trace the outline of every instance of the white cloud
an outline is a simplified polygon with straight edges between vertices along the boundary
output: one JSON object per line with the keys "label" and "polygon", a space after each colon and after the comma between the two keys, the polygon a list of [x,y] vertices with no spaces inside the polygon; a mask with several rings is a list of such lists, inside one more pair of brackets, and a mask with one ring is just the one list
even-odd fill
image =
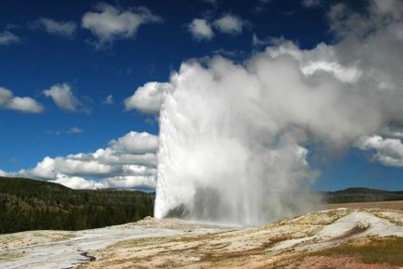
{"label": "white cloud", "polygon": [[244,22],[238,17],[233,15],[227,14],[214,21],[213,24],[220,32],[228,34],[241,34],[244,26]]}
{"label": "white cloud", "polygon": [[68,84],[64,83],[65,84],[57,84],[52,86],[48,89],[43,91],[43,92],[47,97],[51,97],[58,107],[61,109],[69,111],[76,111],[78,107],[80,104],[79,100],[74,95],[72,91],[70,86]]}
{"label": "white cloud", "polygon": [[161,17],[152,14],[150,10],[144,7],[139,8],[132,10],[121,10],[105,3],[101,3],[96,6],[96,12],[88,12],[83,15],[82,20],[82,27],[89,30],[96,36],[97,40],[95,43],[95,48],[100,49],[111,44],[118,39],[126,39],[133,38],[136,34],[139,27],[143,24],[157,23],[162,21]]}
{"label": "white cloud", "polygon": [[361,73],[358,69],[351,67],[344,67],[342,66],[338,63],[336,62],[317,61],[309,63],[302,68],[302,72],[306,75],[311,75],[315,73],[320,71],[332,73],[338,79],[343,82],[353,83],[357,81],[358,80]]}
{"label": "white cloud", "polygon": [[49,180],[49,182],[52,182],[60,184],[72,189],[100,189],[105,188],[104,184],[97,182],[93,180],[87,180],[83,178],[79,177],[70,177],[62,174],[58,174],[54,180]]}
{"label": "white cloud", "polygon": [[107,188],[136,188],[134,189],[149,188],[154,189],[155,187],[155,180],[154,176],[127,176],[123,177],[113,177],[107,178],[103,180],[102,181],[103,186]]}
{"label": "white cloud", "polygon": [[0,45],[10,45],[18,43],[21,41],[21,38],[9,31],[2,31],[4,32],[0,32]]}
{"label": "white cloud", "polygon": [[117,139],[109,142],[109,147],[99,149],[94,152],[71,154],[66,156],[52,157],[47,156],[33,168],[29,170],[21,170],[17,172],[11,173],[4,172],[4,175],[13,176],[20,176],[41,179],[59,183],[71,188],[78,189],[83,189],[88,188],[92,189],[101,188],[142,188],[140,187],[154,188],[156,183],[156,152],[158,148],[158,137],[147,133],[143,133],[129,132],[129,133]]}
{"label": "white cloud", "polygon": [[193,19],[193,21],[188,25],[188,29],[189,31],[192,35],[194,39],[199,41],[204,40],[210,40],[214,37],[214,33],[210,24],[204,19]]}
{"label": "white cloud", "polygon": [[375,135],[373,136],[364,136],[359,139],[356,144],[356,148],[357,147],[362,150],[374,150],[377,152],[373,156],[373,161],[376,161],[386,166],[403,167],[403,145],[401,140],[397,139],[387,138],[385,139],[380,136]]}
{"label": "white cloud", "polygon": [[110,105],[114,104],[114,100],[113,95],[111,95],[111,94],[107,96],[103,102],[103,104]]}
{"label": "white cloud", "polygon": [[207,41],[211,40],[215,35],[213,27],[217,30],[222,33],[235,35],[242,33],[243,29],[247,23],[238,17],[230,14],[227,14],[222,16],[222,17],[211,22],[205,19],[194,19],[191,23],[187,25],[188,30],[192,35],[195,40],[200,41],[204,40]]}
{"label": "white cloud", "polygon": [[69,134],[78,134],[83,132],[80,128],[76,127],[72,127],[66,132]]}
{"label": "white cloud", "polygon": [[155,136],[144,132],[142,133],[138,133],[132,131],[117,140],[112,140],[109,144],[110,148],[118,152],[124,152],[133,154],[155,153],[158,148],[158,138]]}
{"label": "white cloud", "polygon": [[135,91],[133,95],[125,99],[124,103],[126,110],[131,110],[135,109],[144,113],[154,115],[158,115],[162,104],[163,103],[164,95],[168,92],[172,90],[172,86],[168,83],[149,82],[144,85],[140,87]]}
{"label": "white cloud", "polygon": [[0,87],[0,108],[5,108],[7,109],[19,111],[27,113],[39,113],[43,112],[44,108],[42,104],[39,103],[35,100],[29,97],[18,97],[14,96],[12,92],[4,87]]}
{"label": "white cloud", "polygon": [[77,24],[74,22],[58,22],[52,19],[42,17],[30,25],[35,28],[42,28],[48,33],[52,35],[57,35],[66,37],[70,37],[74,36],[75,33],[77,28]]}

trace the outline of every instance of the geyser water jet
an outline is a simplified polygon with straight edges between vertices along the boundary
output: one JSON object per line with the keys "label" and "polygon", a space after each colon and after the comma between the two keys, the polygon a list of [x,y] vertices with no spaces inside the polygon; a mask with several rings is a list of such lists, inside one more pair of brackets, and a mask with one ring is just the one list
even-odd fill
{"label": "geyser water jet", "polygon": [[[320,172],[312,170],[308,162],[308,149],[325,149],[323,154],[338,152],[351,146],[364,150],[376,150],[373,160],[389,166],[402,167],[401,137],[385,140],[381,137],[376,141],[368,141],[372,137],[378,137],[385,128],[401,127],[403,123],[403,71],[402,36],[403,6],[400,1],[388,1],[388,5],[379,5],[380,1],[372,1],[368,6],[365,15],[356,14],[343,5],[336,5],[329,11],[331,30],[340,40],[339,44],[329,45],[322,43],[309,50],[303,50],[291,42],[283,39],[272,39],[272,46],[267,47],[264,52],[256,53],[241,64],[219,57],[194,60],[183,63],[178,73],[172,76],[160,114],[160,134],[155,211],[156,218],[172,216],[197,220],[245,224],[256,224],[309,210],[318,201],[300,190],[307,190]],[[384,142],[397,147],[381,146],[380,142]]]}
{"label": "geyser water jet", "polygon": [[316,173],[310,171],[306,161],[307,150],[297,144],[291,134],[297,132],[292,128],[284,128],[279,135],[279,123],[269,118],[266,112],[259,107],[260,87],[257,79],[243,68],[237,66],[225,59],[219,57],[212,60],[208,69],[195,62],[184,64],[179,73],[172,79],[173,91],[167,93],[160,118],[160,146],[158,156],[158,172],[157,195],[155,206],[155,216],[159,218],[169,216],[182,217],[195,220],[245,224],[255,224],[306,210],[307,204],[312,205],[313,200],[302,194],[296,197],[296,192],[301,185],[301,180],[314,178]]}

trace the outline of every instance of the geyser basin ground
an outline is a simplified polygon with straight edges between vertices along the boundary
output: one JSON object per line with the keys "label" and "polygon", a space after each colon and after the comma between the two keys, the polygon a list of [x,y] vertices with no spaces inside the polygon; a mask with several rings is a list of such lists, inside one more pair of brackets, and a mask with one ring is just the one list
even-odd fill
{"label": "geyser basin ground", "polygon": [[[68,268],[72,267],[87,268],[214,268],[274,268],[283,267],[298,268],[298,264],[307,268],[315,268],[315,266],[332,266],[339,269],[342,262],[355,268],[368,268],[368,264],[360,260],[360,255],[346,257],[337,252],[338,257],[324,256],[322,251],[327,249],[329,254],[333,246],[344,246],[354,251],[364,246],[383,247],[400,250],[403,243],[403,211],[386,209],[352,209],[342,208],[313,212],[305,215],[251,228],[238,228],[218,227],[188,223],[180,220],[147,218],[136,223],[91,230],[74,232],[38,231],[4,235],[0,235],[0,267],[9,269],[14,268]],[[376,269],[395,268],[403,264],[392,265],[377,263],[385,257],[381,254],[378,261],[372,262],[371,267]],[[395,208],[403,208],[403,201],[395,202]],[[316,262],[312,264],[312,257]],[[90,261],[93,256],[96,260]]]}

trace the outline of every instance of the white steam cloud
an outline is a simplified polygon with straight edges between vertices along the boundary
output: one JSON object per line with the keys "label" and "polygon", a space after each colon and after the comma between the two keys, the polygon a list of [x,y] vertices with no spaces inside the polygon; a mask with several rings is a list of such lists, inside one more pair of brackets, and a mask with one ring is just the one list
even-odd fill
{"label": "white steam cloud", "polygon": [[[219,57],[183,63],[178,73],[171,77],[172,91],[166,93],[160,116],[160,145],[158,155],[158,177],[155,216],[159,218],[167,216],[180,216],[193,219],[246,224],[255,224],[308,210],[316,201],[298,190],[307,189],[320,173],[311,169],[308,160],[308,149],[311,143],[322,143],[330,152],[335,149],[348,147],[358,141],[358,148],[378,150],[377,160],[387,164],[381,157],[391,156],[401,161],[400,139],[389,140],[361,138],[379,133],[391,124],[399,126],[403,124],[403,55],[400,50],[403,46],[402,23],[403,6],[396,1],[380,4],[384,1],[372,1],[368,9],[370,18],[351,13],[345,6],[336,6],[330,12],[331,28],[340,39],[340,43],[333,45],[319,44],[311,50],[303,50],[288,40],[272,40],[272,46],[267,47],[265,51],[254,55],[241,64]],[[372,30],[367,32],[355,31],[355,27]]]}

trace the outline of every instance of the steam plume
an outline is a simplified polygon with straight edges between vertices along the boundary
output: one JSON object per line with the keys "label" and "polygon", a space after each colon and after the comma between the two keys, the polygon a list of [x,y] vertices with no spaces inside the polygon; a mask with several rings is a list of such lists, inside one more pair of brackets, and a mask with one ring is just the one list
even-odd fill
{"label": "steam plume", "polygon": [[[332,21],[332,29],[341,39],[340,43],[332,46],[321,43],[311,50],[302,50],[288,40],[276,40],[263,52],[257,53],[241,64],[237,64],[228,59],[220,57],[184,62],[178,73],[171,77],[172,90],[167,92],[160,116],[160,146],[158,156],[158,177],[155,216],[159,218],[167,216],[180,216],[193,219],[246,224],[255,224],[308,210],[317,200],[296,191],[309,188],[320,172],[312,170],[308,162],[308,150],[313,143],[319,141],[330,150],[350,146],[362,136],[376,134],[391,124],[399,125],[403,124],[403,65],[402,5],[395,1],[389,1],[395,8],[380,8],[374,0],[369,9],[371,21],[357,15],[350,17],[347,9],[340,5],[333,8],[329,14],[330,19],[340,19],[340,12],[347,14],[343,23]],[[354,24],[372,30],[365,34],[361,31],[345,31]]]}

